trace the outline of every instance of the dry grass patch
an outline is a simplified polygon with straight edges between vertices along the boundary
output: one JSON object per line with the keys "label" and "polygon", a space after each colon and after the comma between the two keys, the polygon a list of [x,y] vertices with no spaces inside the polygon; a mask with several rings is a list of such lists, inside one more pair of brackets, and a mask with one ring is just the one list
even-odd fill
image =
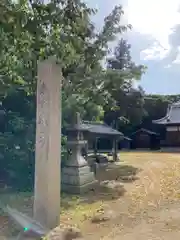
{"label": "dry grass patch", "polygon": [[64,203],[64,201],[68,202],[69,206],[68,208],[62,204],[61,211],[61,223],[68,224],[80,227],[83,223],[85,221],[91,218],[98,209],[102,208],[103,204],[104,203],[100,200],[96,201],[88,201],[91,199],[85,199],[75,196],[70,197],[70,196],[65,195],[63,201]]}

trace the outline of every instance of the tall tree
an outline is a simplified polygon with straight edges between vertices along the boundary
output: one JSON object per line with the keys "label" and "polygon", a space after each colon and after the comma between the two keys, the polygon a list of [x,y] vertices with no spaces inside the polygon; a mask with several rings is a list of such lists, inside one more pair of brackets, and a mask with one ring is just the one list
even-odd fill
{"label": "tall tree", "polygon": [[108,45],[110,41],[114,41],[117,34],[126,31],[130,26],[125,26],[121,24],[121,18],[123,14],[123,10],[121,6],[116,6],[112,12],[104,20],[104,25],[101,31],[97,32],[90,20],[91,15],[95,14],[96,10],[88,8],[86,4],[79,0],[74,1],[64,0],[52,0],[47,3],[36,0],[21,0],[17,1],[9,0],[3,0],[0,4],[0,8],[2,11],[0,18],[1,29],[0,68],[0,88],[4,97],[4,91],[13,91],[20,88],[25,90],[29,95],[35,95],[36,85],[37,60],[47,58],[48,56],[55,55],[61,64],[65,80],[63,84],[64,98],[64,106],[69,105],[72,97],[77,106],[91,101],[100,104],[103,102],[104,93],[99,96],[98,90],[93,87],[103,85],[103,78],[104,74],[100,62],[106,55],[108,51]]}
{"label": "tall tree", "polygon": [[0,136],[2,144],[1,145],[1,169],[6,169],[7,174],[12,183],[25,183],[23,174],[23,172],[27,179],[32,179],[34,154],[35,106],[37,72],[37,61],[48,57],[54,55],[61,64],[64,78],[62,93],[63,117],[63,125],[70,121],[73,114],[77,110],[81,112],[83,116],[91,119],[95,117],[99,117],[104,113],[101,104],[106,96],[106,89],[99,95],[99,89],[94,86],[103,86],[106,75],[102,70],[101,61],[107,54],[109,42],[114,41],[117,34],[127,30],[128,26],[121,25],[121,18],[123,11],[121,6],[116,6],[110,15],[104,19],[104,24],[101,31],[97,32],[94,25],[90,21],[91,16],[97,12],[93,9],[90,9],[83,1],[77,0],[51,0],[47,2],[36,0],[1,0],[0,5],[1,14],[0,22],[0,95],[2,103],[2,107],[5,112],[6,122],[4,131]]}
{"label": "tall tree", "polygon": [[114,101],[114,107],[110,108],[110,106],[106,106],[106,110],[105,117],[106,121],[113,124],[114,120],[119,124],[119,127],[124,127],[124,124],[131,123],[137,124],[141,121],[143,114],[143,103],[144,105],[143,97],[144,93],[142,89],[134,89],[133,84],[135,80],[139,80],[145,69],[145,67],[141,65],[137,65],[132,61],[130,49],[131,49],[131,45],[125,39],[120,39],[117,46],[114,51],[114,55],[107,60],[107,75],[111,76],[109,81],[105,87],[109,89],[109,93]]}
{"label": "tall tree", "polygon": [[122,37],[118,43],[118,44],[115,48],[114,52],[114,56],[113,57],[108,59],[107,63],[107,67],[111,69],[116,69],[116,70],[120,69],[124,69],[131,68],[133,64],[130,51],[131,47],[131,45],[124,39]]}

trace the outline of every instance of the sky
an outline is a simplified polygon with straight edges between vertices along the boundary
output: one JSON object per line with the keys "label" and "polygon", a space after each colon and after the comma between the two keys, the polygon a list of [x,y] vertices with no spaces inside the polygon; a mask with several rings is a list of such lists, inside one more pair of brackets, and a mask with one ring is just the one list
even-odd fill
{"label": "sky", "polygon": [[[102,26],[104,17],[108,15],[116,4],[122,4],[125,12],[123,21],[132,24],[133,29],[122,37],[127,38],[132,47],[132,57],[135,62],[143,64],[147,66],[146,74],[142,78],[140,84],[147,93],[160,94],[180,94],[180,4],[179,0],[106,0],[86,0],[89,6],[94,7],[98,9],[98,14],[92,19],[98,29]],[[114,42],[112,46],[117,45]]]}

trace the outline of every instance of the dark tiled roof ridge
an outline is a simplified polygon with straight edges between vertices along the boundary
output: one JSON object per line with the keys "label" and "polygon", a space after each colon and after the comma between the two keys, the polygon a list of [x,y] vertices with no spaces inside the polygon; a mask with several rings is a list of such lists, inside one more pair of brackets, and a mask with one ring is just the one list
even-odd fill
{"label": "dark tiled roof ridge", "polygon": [[82,124],[96,125],[100,125],[104,126],[109,127],[111,128],[112,127],[103,122],[87,121],[85,120],[81,122],[83,123]]}
{"label": "dark tiled roof ridge", "polygon": [[[88,121],[84,121],[82,120],[80,124],[81,125],[76,125],[74,128],[74,130],[77,129],[79,129],[81,131],[87,131],[93,134],[94,134],[98,133],[96,134],[109,135],[113,135],[111,136],[116,135],[123,136],[123,133],[115,129],[114,129],[110,126],[104,123],[92,122]],[[73,127],[70,128],[73,132]]]}
{"label": "dark tiled roof ridge", "polygon": [[159,135],[159,134],[148,129],[142,128],[139,129],[133,133],[132,134],[132,135],[136,134],[136,133],[141,131],[154,135]]}

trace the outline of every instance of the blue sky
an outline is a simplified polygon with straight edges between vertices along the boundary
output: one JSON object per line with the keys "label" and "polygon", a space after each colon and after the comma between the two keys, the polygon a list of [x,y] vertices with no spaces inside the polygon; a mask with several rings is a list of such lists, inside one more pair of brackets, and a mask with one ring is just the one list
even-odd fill
{"label": "blue sky", "polygon": [[179,0],[103,0],[85,0],[89,5],[98,9],[98,14],[93,19],[93,20],[98,28],[102,26],[104,17],[110,13],[110,12],[116,4],[122,4],[125,10],[124,21],[133,24],[133,30],[124,35],[132,45],[132,56],[134,61],[145,65],[149,68],[140,83],[147,93],[172,94],[180,94],[180,11],[179,13],[180,5]]}

